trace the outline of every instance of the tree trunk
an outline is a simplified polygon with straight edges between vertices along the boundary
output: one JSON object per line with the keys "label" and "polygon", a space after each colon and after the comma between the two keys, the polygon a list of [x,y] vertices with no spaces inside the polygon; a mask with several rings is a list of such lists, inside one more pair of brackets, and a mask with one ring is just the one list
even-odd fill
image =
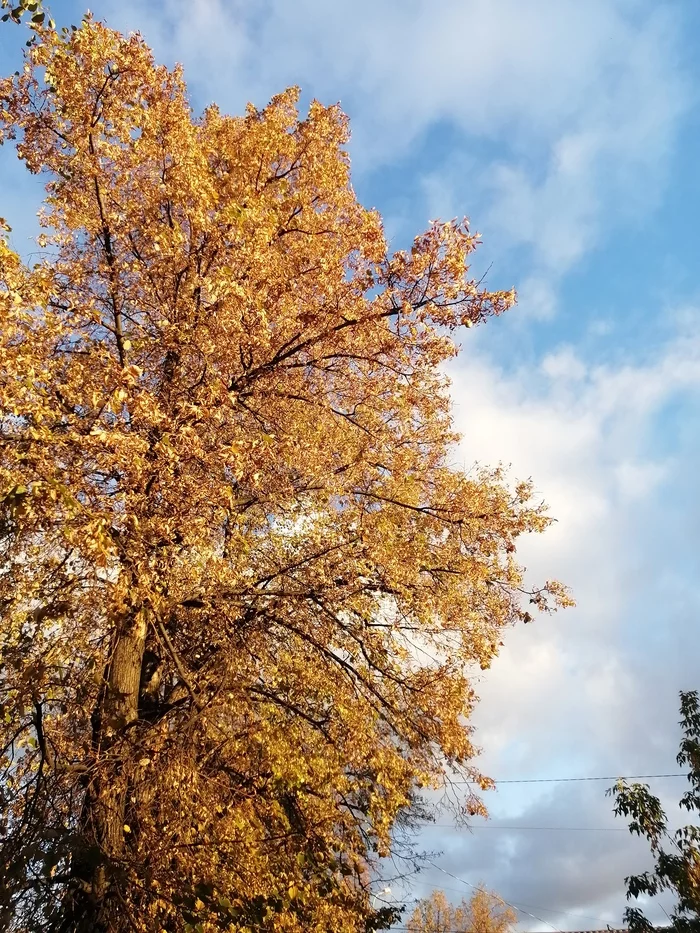
{"label": "tree trunk", "polygon": [[106,931],[110,929],[109,918],[112,908],[110,886],[114,868],[125,852],[125,813],[128,788],[128,765],[132,744],[123,734],[138,717],[140,681],[147,634],[147,614],[142,610],[121,622],[106,671],[105,686],[98,699],[93,715],[93,739],[96,757],[97,775],[87,787],[82,818],[82,853],[76,857],[73,873],[77,883],[63,930],[67,931]]}

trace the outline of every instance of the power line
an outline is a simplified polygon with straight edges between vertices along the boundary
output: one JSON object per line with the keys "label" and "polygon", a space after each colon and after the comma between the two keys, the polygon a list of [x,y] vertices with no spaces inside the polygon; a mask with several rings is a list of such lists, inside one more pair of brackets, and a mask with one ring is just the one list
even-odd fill
{"label": "power line", "polygon": [[594,827],[540,826],[498,825],[463,825],[452,823],[433,823],[427,822],[419,828],[446,828],[476,830],[496,830],[519,831],[549,831],[572,832],[629,832],[628,827]]}
{"label": "power line", "polygon": [[601,776],[569,777],[557,778],[515,779],[497,781],[496,784],[537,783],[566,782],[633,780],[688,777],[688,773],[664,773],[662,774],[613,775]]}
{"label": "power line", "polygon": [[[546,778],[516,779],[494,780],[495,785],[516,784],[560,783],[577,782],[600,781],[640,780],[689,777],[688,773],[666,773],[661,774],[614,775],[598,776],[564,777]],[[471,780],[454,780],[449,783],[475,785],[479,782]]]}
{"label": "power line", "polygon": [[[681,778],[687,778],[689,773],[670,773],[639,774],[631,775],[602,775],[544,778],[494,780],[493,784],[500,785],[559,783],[618,781],[622,780],[629,781]],[[601,832],[629,832],[628,828],[608,827],[566,827],[479,825],[466,827],[470,829],[517,831]],[[548,921],[528,911],[524,907],[501,898],[503,902],[513,909],[551,928],[556,933],[563,933],[559,929]],[[429,859],[428,864],[438,871],[466,886],[478,891],[479,887],[444,869]],[[457,824],[426,823],[422,828],[436,827],[441,828],[460,828]],[[536,907],[540,911],[564,914],[575,916],[572,912],[555,910],[550,908]],[[477,785],[475,780],[453,780],[451,784]],[[407,931],[409,927],[395,926],[391,928],[400,931]],[[589,916],[587,919],[596,919]]]}

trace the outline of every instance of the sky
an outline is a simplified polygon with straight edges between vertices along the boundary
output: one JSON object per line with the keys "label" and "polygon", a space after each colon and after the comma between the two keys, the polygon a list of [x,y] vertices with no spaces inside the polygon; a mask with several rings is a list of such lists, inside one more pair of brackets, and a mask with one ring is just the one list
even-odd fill
{"label": "sky", "polygon": [[[501,655],[478,682],[477,736],[484,773],[504,781],[676,772],[678,690],[700,688],[700,500],[696,481],[700,436],[700,286],[697,280],[700,202],[700,7],[695,0],[377,0],[159,0],[94,0],[93,13],[119,29],[140,31],[165,63],[183,62],[195,111],[215,100],[226,111],[240,114],[249,100],[259,107],[288,85],[301,85],[304,101],[340,102],[351,119],[353,183],[362,202],[381,211],[392,246],[403,248],[433,219],[467,215],[484,240],[472,270],[494,289],[517,287],[520,304],[506,316],[460,335],[464,351],[450,369],[455,419],[463,438],[458,457],[464,465],[505,463],[513,478],[531,478],[557,521],[545,535],[525,542],[519,552],[533,582],[557,578],[572,588],[578,607],[507,632]],[[587,930],[621,925],[626,875],[652,866],[646,847],[613,818],[604,780],[503,784],[486,798],[492,818],[470,830],[453,828],[446,813],[417,839],[417,847],[435,852],[434,865],[382,898],[407,902],[440,886],[456,901],[481,881],[520,908],[521,930]],[[40,194],[34,179],[20,173],[7,146],[0,153],[1,212],[13,226],[16,246],[28,250]],[[15,67],[20,34],[9,27],[0,32],[2,71]],[[670,777],[650,782],[672,810],[686,783]],[[80,20],[82,4],[55,0],[50,7],[59,26]],[[651,920],[664,922],[660,908],[649,907]]]}

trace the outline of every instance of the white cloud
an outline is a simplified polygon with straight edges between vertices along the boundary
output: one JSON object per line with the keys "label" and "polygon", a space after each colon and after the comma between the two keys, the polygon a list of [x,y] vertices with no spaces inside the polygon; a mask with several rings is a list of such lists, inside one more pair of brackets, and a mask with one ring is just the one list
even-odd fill
{"label": "white cloud", "polygon": [[620,496],[629,499],[643,499],[653,493],[668,475],[668,467],[662,463],[638,463],[622,461],[615,468],[614,474],[617,481]]}
{"label": "white cloud", "polygon": [[[521,281],[525,314],[546,320],[556,311],[558,282],[587,251],[604,243],[611,227],[652,210],[663,187],[676,128],[690,101],[678,54],[680,24],[676,6],[643,0],[497,0],[409,0],[356,0],[352,4],[307,0],[270,0],[255,4],[217,0],[165,0],[150,12],[135,0],[107,5],[115,24],[142,29],[160,57],[185,61],[187,76],[202,103],[214,99],[238,113],[250,98],[259,106],[287,85],[300,83],[305,93],[331,103],[339,99],[351,116],[354,138],[351,148],[356,168],[362,172],[418,155],[423,164],[407,203],[390,207],[392,223],[406,238],[429,218],[470,214],[487,238],[491,257],[519,247],[530,273]],[[445,147],[439,134],[445,126],[455,135]],[[482,141],[491,148],[476,159]]]}
{"label": "white cloud", "polygon": [[[696,686],[700,655],[695,629],[700,598],[689,582],[688,551],[694,568],[699,535],[685,533],[686,512],[697,515],[694,459],[674,449],[674,439],[663,438],[668,409],[682,401],[686,420],[696,428],[700,417],[700,343],[697,314],[686,310],[673,334],[645,361],[623,361],[605,366],[591,366],[566,345],[546,355],[538,367],[507,373],[484,352],[481,337],[470,343],[452,378],[458,427],[463,435],[463,462],[510,462],[513,478],[533,476],[559,522],[546,533],[526,541],[519,550],[533,582],[553,575],[572,585],[578,608],[507,632],[503,652],[478,685],[481,699],[475,718],[485,772],[497,778],[674,772],[677,743],[677,690]],[[580,910],[619,926],[624,905],[624,876],[650,866],[645,844],[622,833],[506,831],[462,832],[438,829],[427,832],[423,845],[444,850],[440,865],[472,882],[482,879],[508,898],[553,910],[545,916],[561,930],[593,925],[564,912]],[[486,800],[496,823],[514,826],[620,827],[604,794],[607,783],[503,786]],[[683,790],[680,780],[659,786],[664,801],[671,806]],[[439,886],[447,879],[429,871],[423,882]],[[537,928],[531,918],[521,916],[523,928]]]}
{"label": "white cloud", "polygon": [[[223,96],[239,109],[248,94],[259,104],[288,84],[299,83],[308,91],[329,100],[348,99],[355,125],[372,128],[372,137],[389,158],[394,158],[409,141],[438,120],[451,120],[470,133],[494,136],[505,132],[529,148],[533,140],[561,139],[554,151],[558,168],[566,175],[590,160],[590,151],[598,151],[595,127],[608,124],[608,113],[636,108],[632,145],[665,146],[664,132],[656,117],[672,123],[677,109],[671,92],[678,89],[673,75],[668,74],[668,55],[673,46],[673,15],[636,0],[590,0],[585,6],[573,0],[534,0],[526,5],[516,0],[447,0],[437,6],[425,0],[357,0],[352,4],[328,4],[320,0],[271,0],[260,4],[224,3],[219,0],[166,0],[150,14],[135,2],[114,5],[110,17],[121,25],[141,29],[161,54],[184,61],[195,84],[220,100]],[[593,114],[593,128],[582,132],[580,114]],[[617,126],[618,138],[628,135],[627,123]]]}
{"label": "white cloud", "polygon": [[553,380],[560,379],[565,382],[583,380],[587,373],[586,365],[576,356],[572,346],[564,346],[546,355],[542,363],[542,372]]}

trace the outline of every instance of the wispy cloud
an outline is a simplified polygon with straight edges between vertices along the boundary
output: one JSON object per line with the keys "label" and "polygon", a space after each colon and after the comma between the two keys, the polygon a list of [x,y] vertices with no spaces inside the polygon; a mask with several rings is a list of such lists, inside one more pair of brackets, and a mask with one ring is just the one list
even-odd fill
{"label": "wispy cloud", "polygon": [[[473,461],[510,463],[513,477],[534,476],[558,522],[547,534],[529,540],[520,551],[533,582],[554,574],[573,586],[578,608],[507,633],[503,653],[479,685],[481,700],[475,718],[486,772],[499,779],[675,771],[677,690],[696,686],[700,649],[695,632],[700,595],[692,585],[688,562],[697,571],[697,531],[689,537],[684,517],[688,494],[694,483],[697,441],[667,434],[675,407],[684,405],[684,421],[696,425],[700,409],[700,345],[695,326],[679,317],[673,332],[644,362],[619,360],[615,365],[590,365],[566,345],[547,353],[535,370],[506,371],[479,346],[470,349],[455,372],[453,391],[465,465]],[[513,900],[563,911],[580,910],[614,924],[622,920],[624,876],[649,866],[646,846],[622,833],[502,831],[466,833],[441,830],[427,833],[425,847],[443,849],[442,865],[471,881],[482,879]],[[504,786],[488,802],[496,821],[511,826],[617,828],[602,784]],[[591,926],[563,913],[545,916],[561,930]],[[677,801],[683,786],[679,783],[661,788],[668,804]],[[424,881],[439,886],[445,879],[431,871]],[[534,927],[524,914],[523,926]]]}
{"label": "wispy cloud", "polygon": [[[528,270],[519,284],[523,307],[534,317],[550,318],[557,308],[557,288],[562,279],[589,250],[603,246],[622,225],[646,220],[657,206],[667,182],[675,138],[691,100],[679,53],[679,24],[674,7],[654,8],[641,3],[589,4],[575,14],[567,4],[560,5],[561,19],[551,16],[551,5],[545,3],[534,18],[542,45],[530,45],[538,60],[535,64],[526,53],[520,63],[527,76],[517,82],[512,75],[493,91],[494,111],[488,124],[484,116],[470,125],[471,132],[498,132],[500,148],[484,165],[451,150],[443,164],[433,167],[422,181],[430,213],[464,202],[465,180],[469,181],[470,206],[491,247],[500,251],[519,250],[519,267]],[[532,7],[521,7],[521,15],[529,18]]]}
{"label": "wispy cloud", "polygon": [[[218,0],[167,0],[150,11],[130,0],[112,6],[112,18],[122,26],[142,29],[162,57],[182,60],[200,100],[215,99],[239,112],[250,98],[259,106],[288,84],[301,84],[306,93],[331,103],[340,99],[352,118],[355,140],[353,155],[357,169],[376,168],[424,148],[423,179],[406,209],[411,227],[429,216],[471,212],[490,239],[490,251],[522,247],[531,271],[520,279],[525,306],[539,318],[554,313],[558,281],[590,248],[603,242],[610,227],[652,209],[664,184],[669,155],[679,121],[690,100],[678,53],[680,24],[676,4],[657,5],[649,0],[538,0],[525,4],[517,0],[447,0],[437,5],[426,0],[357,0],[352,4],[329,4],[320,0],[271,0],[256,4]],[[495,143],[497,151],[475,164],[471,150],[478,139]],[[446,150],[430,141],[442,125],[459,134]]]}

